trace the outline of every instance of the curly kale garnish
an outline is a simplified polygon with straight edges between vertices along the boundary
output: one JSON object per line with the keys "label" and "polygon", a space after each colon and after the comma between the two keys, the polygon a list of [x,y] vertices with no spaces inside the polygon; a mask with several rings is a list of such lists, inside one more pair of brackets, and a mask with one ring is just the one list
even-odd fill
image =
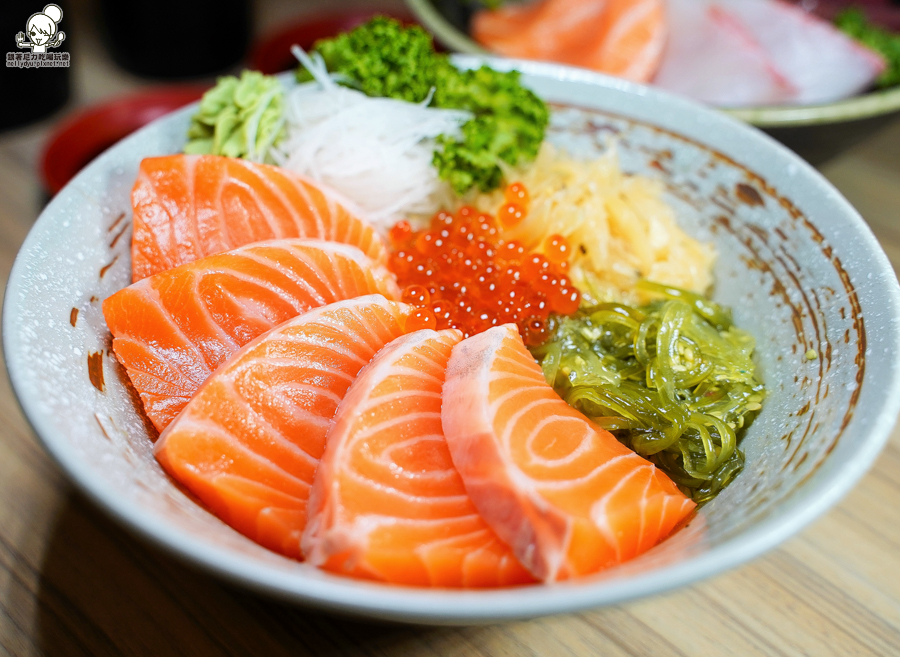
{"label": "curly kale garnish", "polygon": [[[329,72],[341,74],[343,83],[370,96],[395,98],[411,102],[421,102],[426,98],[434,84],[435,68],[445,64],[434,53],[431,38],[421,27],[405,28],[395,20],[384,17],[375,17],[363,26],[329,39],[319,40],[313,50],[321,55]],[[310,81],[313,77],[301,66],[297,71],[298,82]]]}

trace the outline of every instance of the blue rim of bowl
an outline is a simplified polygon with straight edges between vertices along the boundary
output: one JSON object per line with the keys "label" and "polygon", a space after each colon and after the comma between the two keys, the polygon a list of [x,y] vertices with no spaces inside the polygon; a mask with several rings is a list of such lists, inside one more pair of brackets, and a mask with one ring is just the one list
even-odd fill
{"label": "blue rim of bowl", "polygon": [[[591,581],[578,580],[555,584],[487,590],[426,589],[365,582],[318,571],[315,577],[289,574],[283,569],[249,561],[246,557],[211,545],[157,517],[145,515],[137,505],[118,496],[112,486],[94,478],[92,469],[31,403],[17,381],[24,380],[29,366],[16,344],[23,339],[10,306],[23,287],[27,271],[18,255],[7,282],[2,325],[2,338],[9,378],[20,407],[42,444],[83,493],[132,531],[190,564],[245,587],[293,603],[382,620],[431,625],[481,624],[577,611],[624,602],[694,583],[742,564],[779,545],[815,520],[846,495],[870,468],[890,436],[900,410],[900,368],[891,368],[889,384],[878,389],[879,411],[860,448],[841,464],[841,470],[828,480],[812,477],[790,494],[778,511],[736,536],[698,556],[639,575]],[[738,131],[748,131],[808,174],[855,225],[872,256],[868,263],[878,270],[892,271],[890,263],[862,216],[815,169],[779,143],[743,123],[688,100],[647,87],[578,68],[538,62],[493,58],[457,57],[457,63],[468,67],[483,62],[502,70],[517,69],[523,73],[594,84],[644,96],[657,96],[684,109],[701,113]],[[113,151],[154,128],[155,121],[111,148],[78,174],[67,187],[91,175],[93,168],[107,166]],[[886,296],[888,316],[900,318],[900,289],[895,278]],[[900,322],[890,322],[881,342],[900,355]],[[45,229],[40,216],[20,248],[20,253],[31,249]],[[68,199],[61,192],[45,208],[44,215]],[[159,120],[196,112],[196,103]],[[314,568],[298,562],[297,568]]]}
{"label": "blue rim of bowl", "polygon": [[[748,108],[714,108],[726,114],[760,128],[782,128],[824,125],[841,122],[862,120],[900,112],[900,87],[871,92],[843,100],[822,104],[799,106],[764,106]],[[453,25],[435,8],[431,0],[405,0],[408,7],[420,22],[445,46],[459,53],[490,56],[491,53]]]}

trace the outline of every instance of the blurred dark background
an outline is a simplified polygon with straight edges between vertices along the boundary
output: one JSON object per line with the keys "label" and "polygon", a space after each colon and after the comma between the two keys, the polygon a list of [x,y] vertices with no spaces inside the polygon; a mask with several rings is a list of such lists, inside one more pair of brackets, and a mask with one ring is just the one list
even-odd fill
{"label": "blurred dark background", "polygon": [[[64,13],[58,28],[66,33],[66,40],[52,52],[70,52],[72,62],[69,69],[0,69],[0,227],[5,219],[12,219],[22,228],[9,237],[15,249],[66,171],[86,163],[121,136],[119,132],[133,128],[128,122],[149,120],[197,97],[223,73],[235,73],[257,61],[280,66],[277,50],[296,37],[289,34],[294,27],[301,26],[300,36],[306,37],[357,23],[366,15],[377,11],[410,16],[402,0],[101,0],[57,0]],[[874,137],[819,167],[855,205],[871,224],[894,228],[900,197],[900,121],[896,121]],[[0,2],[0,53],[17,52],[15,38],[33,12],[42,12],[48,0]],[[45,152],[51,141],[56,142],[48,160],[56,166],[55,181],[44,176]],[[261,54],[267,43],[276,47]],[[65,140],[57,139],[69,127]]]}
{"label": "blurred dark background", "polygon": [[[407,14],[402,0],[102,0],[56,0],[64,14],[57,28],[66,34],[60,47],[46,49],[50,53],[70,53],[70,68],[0,68],[0,179],[0,208],[25,203],[32,220],[60,183],[62,173],[88,162],[137,124],[195,99],[222,74],[236,73],[251,64],[251,57],[293,27],[305,28],[304,36],[335,29],[341,17],[355,19],[376,12]],[[42,12],[48,0],[0,2],[0,54],[30,52],[16,47],[16,33],[23,32],[32,13]],[[44,151],[54,139],[56,148],[51,158],[57,170],[45,174]],[[76,124],[60,141],[60,133]]]}

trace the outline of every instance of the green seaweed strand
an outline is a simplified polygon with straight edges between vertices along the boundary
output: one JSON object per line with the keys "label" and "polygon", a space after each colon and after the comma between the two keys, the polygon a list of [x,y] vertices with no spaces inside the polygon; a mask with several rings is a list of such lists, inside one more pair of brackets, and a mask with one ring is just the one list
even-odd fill
{"label": "green seaweed strand", "polygon": [[699,295],[673,287],[642,280],[638,288],[660,298],[640,308],[606,303],[558,320],[553,339],[533,350],[549,383],[569,403],[668,474],[678,486],[699,503],[709,501],[741,471],[745,459],[738,447],[738,434],[760,409],[765,393],[752,359],[754,341],[750,335],[733,326],[730,311]]}

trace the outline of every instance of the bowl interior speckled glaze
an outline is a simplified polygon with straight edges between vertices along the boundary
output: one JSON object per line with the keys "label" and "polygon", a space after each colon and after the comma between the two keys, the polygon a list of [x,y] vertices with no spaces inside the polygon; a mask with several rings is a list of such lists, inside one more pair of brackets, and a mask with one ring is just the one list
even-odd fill
{"label": "bowl interior speckled glaze", "polygon": [[[3,340],[11,381],[28,419],[51,454],[86,493],[125,524],[172,552],[238,583],[296,602],[378,618],[427,623],[465,623],[529,617],[614,603],[689,583],[750,559],[799,530],[844,495],[872,463],[889,435],[900,405],[900,296],[894,272],[866,224],[834,188],[806,163],[764,135],[724,115],[650,89],[579,70],[547,64],[489,60],[497,68],[519,67],[526,83],[553,105],[549,139],[579,156],[591,157],[615,146],[624,170],[660,179],[682,225],[695,236],[714,243],[718,251],[714,299],[733,308],[736,322],[757,337],[759,364],[769,391],[763,410],[744,437],[746,470],[684,529],[640,558],[591,578],[555,585],[483,591],[422,590],[344,579],[271,553],[234,532],[181,492],[152,458],[150,434],[110,349],[110,337],[100,310],[102,299],[130,282],[130,192],[141,158],[180,151],[192,109],[181,110],[142,129],[95,160],[48,205],[24,243],[10,277],[4,309]],[[475,65],[480,59],[459,57],[460,65]]]}

